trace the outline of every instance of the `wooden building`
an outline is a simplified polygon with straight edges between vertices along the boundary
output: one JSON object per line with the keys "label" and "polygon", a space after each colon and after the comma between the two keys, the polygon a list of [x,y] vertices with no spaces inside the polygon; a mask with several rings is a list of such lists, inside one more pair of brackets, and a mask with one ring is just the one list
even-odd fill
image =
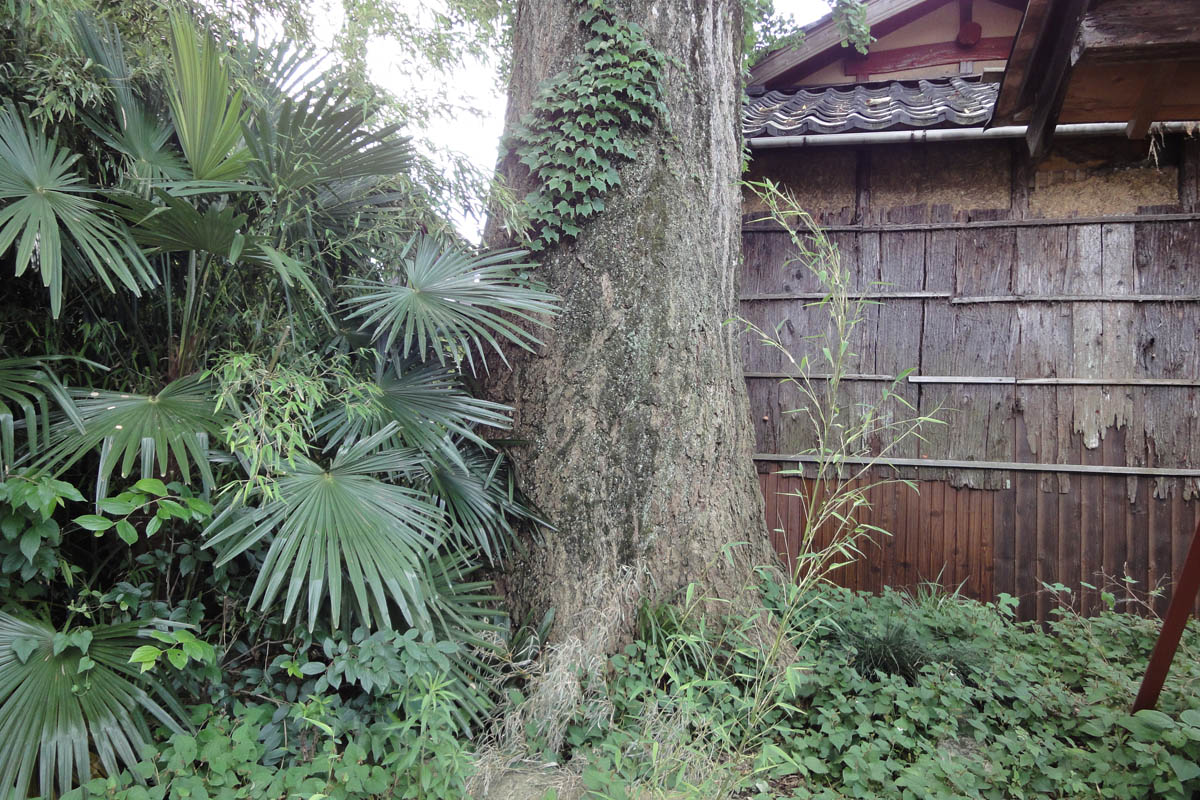
{"label": "wooden building", "polygon": [[[1055,603],[1043,584],[1070,586],[1078,608],[1095,610],[1103,577],[1134,581],[1138,592],[1168,584],[1180,565],[1200,513],[1200,145],[1190,120],[1200,119],[1200,17],[1187,0],[1030,0],[875,0],[867,6],[875,42],[864,57],[844,49],[829,18],[810,26],[803,47],[774,54],[755,67],[743,126],[753,154],[749,179],[768,177],[792,189],[837,244],[858,292],[876,301],[859,333],[850,391],[869,397],[894,376],[912,369],[899,391],[921,414],[946,407],[948,425],[928,430],[927,441],[901,445],[892,460],[898,474],[917,481],[918,493],[896,484],[876,492],[866,520],[891,532],[835,577],[848,586],[869,590],[935,581],[987,600],[1003,592],[1019,597],[1022,617],[1044,619]],[[757,436],[757,461],[771,528],[781,553],[799,548],[800,504],[788,494],[804,490],[801,454],[814,443],[796,415],[781,358],[747,340],[743,353]],[[791,266],[788,232],[756,220],[762,209],[746,197],[742,313],[802,355],[819,323],[809,305],[821,290],[804,269]]]}

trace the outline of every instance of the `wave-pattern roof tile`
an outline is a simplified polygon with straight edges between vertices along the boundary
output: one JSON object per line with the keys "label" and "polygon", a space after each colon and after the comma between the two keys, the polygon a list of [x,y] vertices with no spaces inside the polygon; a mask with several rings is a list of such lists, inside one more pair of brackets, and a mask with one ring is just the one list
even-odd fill
{"label": "wave-pattern roof tile", "polygon": [[743,134],[746,138],[836,133],[850,131],[875,131],[896,128],[965,127],[983,125],[990,117],[998,92],[998,84],[956,77],[942,79],[907,81],[893,81],[869,87],[862,85],[845,88],[834,87],[788,91],[771,91],[761,96],[750,98],[743,111]]}

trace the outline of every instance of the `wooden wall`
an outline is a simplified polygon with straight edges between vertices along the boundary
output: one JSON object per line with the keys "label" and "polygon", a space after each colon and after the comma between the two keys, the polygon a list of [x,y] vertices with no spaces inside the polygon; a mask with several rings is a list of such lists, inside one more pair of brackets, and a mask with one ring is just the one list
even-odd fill
{"label": "wooden wall", "polygon": [[[858,292],[873,301],[853,340],[854,363],[841,400],[872,402],[895,375],[912,370],[897,392],[921,414],[941,413],[948,423],[894,449],[895,474],[917,481],[918,492],[894,484],[876,492],[867,521],[891,532],[837,578],[850,587],[874,590],[935,580],[985,599],[1004,591],[1020,598],[1023,617],[1044,619],[1053,603],[1041,583],[1061,583],[1074,589],[1078,608],[1095,610],[1100,575],[1132,579],[1138,593],[1168,582],[1180,565],[1200,510],[1200,155],[1196,140],[1162,142],[1152,154],[1144,141],[1095,140],[1059,143],[1047,159],[1031,163],[1017,141],[776,151],[756,157],[754,173],[786,183],[829,232]],[[796,409],[802,399],[785,380],[787,360],[747,338],[743,352],[768,519],[781,553],[798,547],[799,503],[779,494],[804,490],[806,482],[787,458],[814,446],[812,432]],[[821,286],[795,258],[789,234],[772,224],[756,222],[756,200],[748,198],[744,233],[743,316],[777,336],[793,355],[810,354],[826,323],[811,305]]]}

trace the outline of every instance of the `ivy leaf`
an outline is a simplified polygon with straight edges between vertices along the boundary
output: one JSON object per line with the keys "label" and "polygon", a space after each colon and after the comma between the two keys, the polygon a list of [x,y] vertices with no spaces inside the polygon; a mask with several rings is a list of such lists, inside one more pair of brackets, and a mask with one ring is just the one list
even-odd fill
{"label": "ivy leaf", "polygon": [[37,649],[38,643],[35,638],[27,636],[22,636],[14,639],[12,643],[12,649],[17,658],[20,663],[25,664],[28,660],[31,654]]}
{"label": "ivy leaf", "polygon": [[86,629],[78,630],[71,633],[68,638],[70,643],[78,648],[83,653],[87,654],[93,639],[93,635],[91,631]]}

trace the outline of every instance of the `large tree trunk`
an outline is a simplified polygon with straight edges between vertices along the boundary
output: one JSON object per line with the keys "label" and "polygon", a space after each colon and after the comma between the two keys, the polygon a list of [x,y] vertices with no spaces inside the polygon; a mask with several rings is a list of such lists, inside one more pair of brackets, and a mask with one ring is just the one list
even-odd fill
{"label": "large tree trunk", "polygon": [[[620,165],[623,186],[608,197],[607,209],[588,223],[575,241],[548,250],[538,274],[562,300],[563,311],[537,354],[514,355],[512,372],[497,370],[492,395],[515,408],[515,436],[530,443],[515,449],[521,485],[557,529],[538,540],[507,569],[506,588],[518,612],[556,609],[555,639],[586,623],[590,594],[600,581],[618,577],[627,565],[645,565],[660,598],[694,580],[724,597],[746,586],[749,565],[770,558],[752,460],[752,431],[734,323],[740,244],[740,5],[738,0],[657,0],[619,3],[622,16],[645,27],[649,42],[669,57],[663,88],[671,119],[644,137],[636,160]],[[529,110],[539,83],[565,67],[583,43],[572,0],[519,0],[507,121],[510,126]],[[500,167],[521,194],[530,186],[528,174],[510,157]],[[731,568],[720,551],[735,541],[748,542]]]}

